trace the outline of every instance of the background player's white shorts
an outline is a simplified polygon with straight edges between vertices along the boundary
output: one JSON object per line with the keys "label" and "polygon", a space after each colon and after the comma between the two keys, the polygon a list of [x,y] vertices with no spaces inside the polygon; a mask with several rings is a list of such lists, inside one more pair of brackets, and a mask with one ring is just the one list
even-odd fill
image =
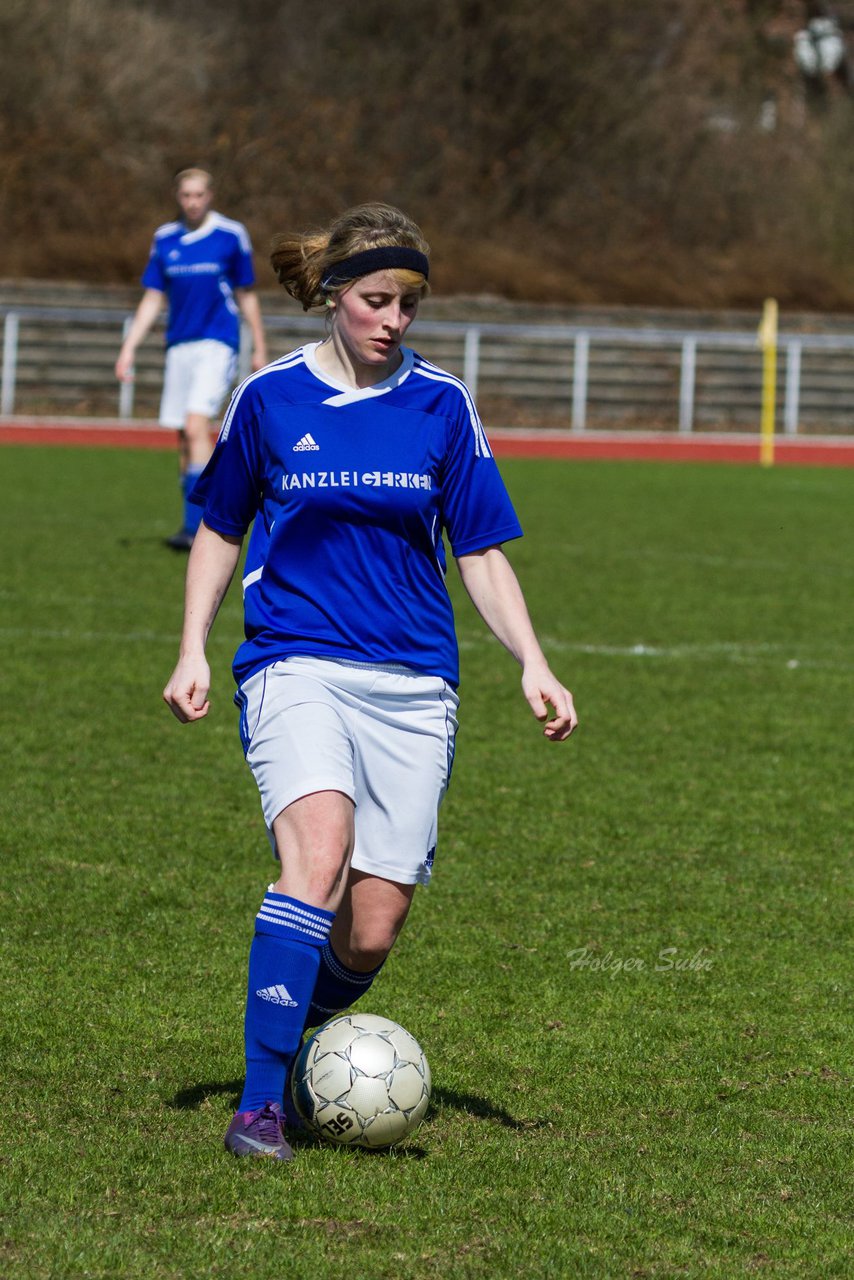
{"label": "background player's white shorts", "polygon": [[459,698],[443,679],[423,675],[403,667],[343,662],[328,659],[295,657],[275,663],[242,683],[235,700],[241,709],[241,735],[247,759],[258,786],[268,832],[279,813],[297,798],[322,790],[337,790],[349,796],[355,803],[355,846],[351,867],[402,884],[429,883],[436,846],[438,809],[446,791],[453,758]]}
{"label": "background player's white shorts", "polygon": [[159,419],[161,427],[182,429],[187,414],[199,414],[212,419],[217,417],[234,380],[238,354],[226,344],[215,340],[201,340],[177,344],[167,350]]}

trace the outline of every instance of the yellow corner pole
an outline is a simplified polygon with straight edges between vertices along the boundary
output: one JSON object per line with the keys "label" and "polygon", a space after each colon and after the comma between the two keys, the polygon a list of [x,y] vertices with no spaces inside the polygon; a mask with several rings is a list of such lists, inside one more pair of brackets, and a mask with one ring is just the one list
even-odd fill
{"label": "yellow corner pole", "polygon": [[771,467],[774,463],[774,449],[778,320],[778,305],[776,300],[770,298],[765,300],[758,338],[763,354],[763,378],[760,435],[760,465]]}

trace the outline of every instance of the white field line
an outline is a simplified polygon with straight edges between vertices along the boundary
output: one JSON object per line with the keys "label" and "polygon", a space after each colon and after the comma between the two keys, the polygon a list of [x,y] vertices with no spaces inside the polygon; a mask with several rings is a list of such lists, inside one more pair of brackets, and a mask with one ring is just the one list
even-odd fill
{"label": "white field line", "polygon": [[[741,663],[780,663],[792,670],[802,667],[842,670],[854,669],[854,661],[840,661],[830,657],[813,656],[805,654],[802,647],[790,644],[725,642],[701,644],[683,644],[671,646],[636,644],[628,646],[618,646],[568,641],[543,634],[541,640],[545,653],[576,653],[599,657],[612,657],[620,659],[703,661],[721,659]],[[460,640],[460,650],[473,650],[494,642],[488,634],[481,639],[464,638]]]}
{"label": "white field line", "polygon": [[854,573],[854,567],[849,560],[844,561],[812,562],[807,566],[794,560],[784,561],[680,551],[668,551],[639,547],[632,550],[622,550],[610,552],[604,547],[565,543],[552,545],[556,548],[573,556],[595,558],[606,560],[657,561],[694,564],[728,570],[758,570],[764,572],[790,573],[795,569],[808,568],[811,574],[829,572],[835,575],[850,576]]}
{"label": "white field line", "polygon": [[[847,661],[805,653],[802,647],[789,644],[720,642],[701,644],[680,644],[671,646],[638,644],[622,646],[569,641],[544,634],[540,639],[547,653],[576,653],[598,657],[611,657],[620,659],[651,660],[706,661],[720,659],[743,663],[774,662],[780,661],[791,670],[801,667],[847,670],[854,669],[854,660]],[[167,633],[141,630],[125,631],[80,631],[70,628],[0,627],[0,638],[14,640],[49,641],[72,644],[77,643],[109,644],[136,643],[178,646],[179,632]],[[470,651],[499,643],[488,632],[479,638],[464,637],[459,640],[460,650]]]}
{"label": "white field line", "polygon": [[0,627],[0,638],[40,640],[67,642],[82,642],[118,644],[125,643],[149,643],[178,645],[180,638],[179,630],[169,634],[147,631],[128,631],[124,632],[106,631],[82,631],[68,628],[6,627]]}

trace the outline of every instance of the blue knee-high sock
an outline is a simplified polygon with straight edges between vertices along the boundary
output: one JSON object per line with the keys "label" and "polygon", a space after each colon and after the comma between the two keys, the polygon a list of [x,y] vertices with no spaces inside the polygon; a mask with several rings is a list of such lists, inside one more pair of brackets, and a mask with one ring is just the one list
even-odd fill
{"label": "blue knee-high sock", "polygon": [[334,953],[331,944],[327,941],[320,953],[319,971],[306,1021],[306,1027],[315,1027],[348,1008],[367,991],[382,968],[381,964],[368,973],[357,972],[344,965]]}
{"label": "blue knee-high sock", "polygon": [[192,534],[196,533],[200,525],[205,505],[199,505],[192,500],[192,492],[195,485],[202,473],[203,467],[190,465],[181,477],[181,485],[183,497],[183,508],[184,514],[183,525],[185,530]]}
{"label": "blue knee-high sock", "polygon": [[320,953],[327,940],[334,914],[287,896],[268,891],[256,920],[256,930],[250,951],[245,1026],[246,1080],[238,1111],[256,1110],[269,1102],[282,1103],[287,1072],[300,1044],[320,963]]}

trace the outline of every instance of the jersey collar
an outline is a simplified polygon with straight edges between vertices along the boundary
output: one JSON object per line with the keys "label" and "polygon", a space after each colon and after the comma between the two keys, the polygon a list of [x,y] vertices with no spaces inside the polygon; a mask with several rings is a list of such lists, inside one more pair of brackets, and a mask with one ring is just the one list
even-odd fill
{"label": "jersey collar", "polygon": [[408,376],[414,364],[414,353],[410,348],[400,347],[402,358],[400,366],[384,381],[365,388],[355,388],[322,372],[317,362],[315,353],[321,342],[306,344],[303,350],[306,364],[311,373],[321,382],[341,393],[336,399],[340,402],[345,399],[353,401],[375,397],[386,393],[401,384]]}
{"label": "jersey collar", "polygon": [[181,238],[182,242],[187,243],[191,243],[197,240],[204,238],[214,230],[216,225],[216,218],[213,212],[209,210],[202,222],[198,227],[191,231],[187,229],[185,223],[181,222],[182,233]]}

